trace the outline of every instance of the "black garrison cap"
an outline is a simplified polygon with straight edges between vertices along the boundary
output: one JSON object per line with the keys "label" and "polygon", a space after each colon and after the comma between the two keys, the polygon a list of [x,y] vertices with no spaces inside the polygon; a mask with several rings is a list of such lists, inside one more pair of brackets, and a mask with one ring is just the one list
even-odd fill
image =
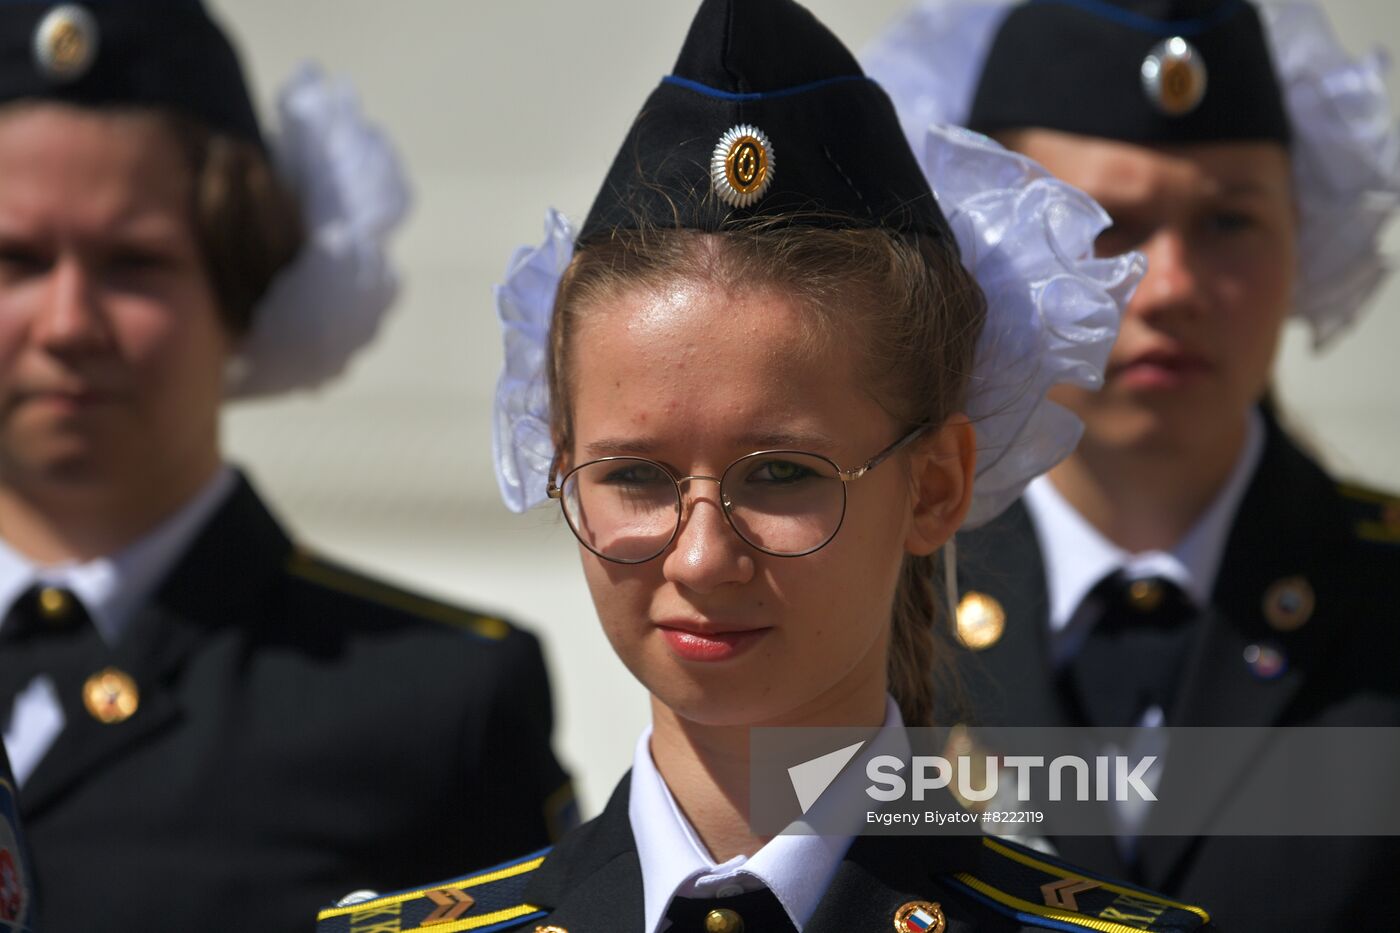
{"label": "black garrison cap", "polygon": [[92,0],[87,4],[0,0],[0,103],[23,99],[48,99],[95,107],[114,105],[166,108],[194,118],[213,128],[262,145],[261,134],[235,50],[198,0]]}
{"label": "black garrison cap", "polygon": [[1291,134],[1281,90],[1258,11],[1248,0],[1030,0],[1009,12],[987,54],[968,124],[981,132],[1036,127],[1135,142],[1164,144],[1221,141],[1272,141],[1288,145]]}
{"label": "black garrison cap", "polygon": [[581,244],[615,229],[645,225],[713,231],[749,218],[782,215],[785,222],[824,227],[877,227],[951,237],[930,189],[900,129],[893,107],[885,92],[869,79],[843,44],[807,10],[790,0],[703,0],[673,71],[652,93],[630,129],[581,230]]}

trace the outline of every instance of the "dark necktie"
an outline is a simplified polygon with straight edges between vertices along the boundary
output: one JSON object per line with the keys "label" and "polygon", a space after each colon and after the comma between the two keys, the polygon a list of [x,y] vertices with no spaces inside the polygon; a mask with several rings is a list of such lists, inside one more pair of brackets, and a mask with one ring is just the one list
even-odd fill
{"label": "dark necktie", "polygon": [[666,933],[795,933],[795,928],[785,909],[767,887],[759,890],[722,898],[673,898],[665,916],[672,922]]}
{"label": "dark necktie", "polygon": [[1088,726],[1111,727],[1136,726],[1147,709],[1157,705],[1168,719],[1195,626],[1191,623],[1197,615],[1187,597],[1173,582],[1157,577],[1129,580],[1117,572],[1098,584],[1085,602],[1099,614],[1082,645],[1061,674],[1061,686]]}
{"label": "dark necktie", "polygon": [[53,679],[60,699],[68,715],[73,715],[83,679],[102,666],[106,652],[106,647],[81,602],[69,590],[47,586],[35,586],[26,591],[13,604],[0,631],[0,708],[3,712],[0,725],[8,724],[15,697],[40,674],[46,674]]}

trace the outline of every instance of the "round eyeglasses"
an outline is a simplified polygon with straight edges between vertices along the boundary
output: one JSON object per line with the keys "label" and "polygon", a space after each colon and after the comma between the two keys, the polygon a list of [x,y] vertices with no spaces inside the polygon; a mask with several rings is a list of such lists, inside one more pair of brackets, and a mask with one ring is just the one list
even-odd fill
{"label": "round eyeglasses", "polygon": [[788,450],[766,450],[745,455],[732,462],[719,477],[704,475],[678,476],[665,464],[639,457],[607,457],[587,462],[567,472],[557,484],[551,479],[547,495],[559,500],[568,525],[586,549],[606,560],[624,564],[644,563],[662,554],[679,534],[683,512],[683,486],[700,480],[719,484],[719,500],[726,520],[740,538],[760,552],[779,557],[800,557],[821,549],[833,539],[843,523],[846,504],[846,484],[860,478],[924,432],[924,425],[906,434],[855,469],[846,471],[821,454]]}

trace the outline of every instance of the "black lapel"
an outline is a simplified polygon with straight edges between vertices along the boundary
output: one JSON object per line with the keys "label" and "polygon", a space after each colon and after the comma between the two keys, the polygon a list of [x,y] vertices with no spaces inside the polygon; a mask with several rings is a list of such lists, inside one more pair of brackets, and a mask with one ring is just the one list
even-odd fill
{"label": "black lapel", "polygon": [[[986,650],[971,656],[964,681],[971,696],[975,722],[990,725],[1062,727],[1078,724],[1057,686],[1049,648],[1049,603],[1045,564],[1031,516],[1023,501],[1018,499],[1004,514],[982,528],[958,534],[960,576],[964,591],[977,590],[998,599],[1006,613],[1006,631],[1001,640]],[[1057,837],[1053,840],[1061,855],[1070,861],[1102,867],[1108,873],[1126,874],[1126,867],[1110,836]]]}
{"label": "black lapel", "polygon": [[1043,558],[1029,512],[1019,499],[1002,515],[985,526],[957,535],[960,586],[963,594],[974,590],[993,597],[1002,605],[1006,615],[1005,632],[999,641],[982,651],[965,655],[962,673],[974,723],[986,725],[1068,726],[1072,721],[1055,686],[1048,645],[1048,595]]}
{"label": "black lapel", "polygon": [[86,713],[78,699],[64,696],[66,725],[24,786],[22,801],[26,818],[38,815],[78,782],[90,776],[100,779],[98,765],[169,727],[180,718],[180,706],[173,688],[183,662],[193,647],[210,632],[247,617],[285,563],[293,545],[245,479],[240,475],[235,487],[147,605],[140,609],[119,646],[111,652],[109,663],[133,677],[141,696],[137,712],[121,724],[101,724]]}
{"label": "black lapel", "polygon": [[[1336,568],[1349,549],[1350,537],[1335,483],[1268,418],[1265,451],[1231,529],[1208,616],[1187,668],[1173,726],[1269,726],[1285,724],[1288,709],[1311,670],[1326,666],[1329,645],[1346,619],[1345,573]],[[1275,582],[1288,577],[1303,577],[1314,590],[1316,602],[1310,621],[1294,632],[1277,632],[1266,622],[1264,596]],[[1216,762],[1203,789],[1191,803],[1192,813],[1211,812],[1224,804],[1239,775],[1259,753],[1258,744],[1241,741]],[[1140,875],[1148,886],[1161,886],[1195,841],[1190,835],[1146,836],[1139,840]],[[1275,645],[1289,661],[1289,668],[1275,679],[1262,679],[1253,673],[1243,655],[1250,645]],[[1169,808],[1154,806],[1146,832],[1175,824]],[[1172,771],[1168,762],[1160,795],[1165,802],[1171,793]],[[1264,733],[1249,733],[1261,742]]]}
{"label": "black lapel", "polygon": [[641,871],[629,818],[630,772],[615,789],[602,815],[567,835],[548,855],[543,865],[532,874],[524,895],[527,902],[549,911],[548,917],[540,923],[560,927],[572,933],[615,933],[626,930],[641,930],[644,923],[644,904]]}
{"label": "black lapel", "polygon": [[[976,870],[982,847],[978,836],[954,836],[908,835],[889,837],[859,836],[853,842],[805,929],[806,933],[848,933],[855,930],[891,930],[897,908],[912,901],[939,901],[942,893],[936,876]],[[948,928],[955,931],[960,926],[951,915]],[[950,797],[942,807],[956,807]]]}
{"label": "black lapel", "polygon": [[[644,909],[641,870],[628,814],[630,774],[621,781],[601,815],[570,834],[550,852],[542,866],[532,874],[524,893],[524,900],[549,912],[538,924],[559,927],[573,933],[609,933],[643,929]],[[896,909],[912,900],[938,900],[941,890],[936,876],[976,870],[983,853],[979,836],[938,837],[920,835],[896,837],[856,837],[805,929],[809,933],[846,933],[851,930],[890,928]],[[951,798],[941,805],[945,810],[954,807]],[[949,933],[962,928],[950,920]]]}

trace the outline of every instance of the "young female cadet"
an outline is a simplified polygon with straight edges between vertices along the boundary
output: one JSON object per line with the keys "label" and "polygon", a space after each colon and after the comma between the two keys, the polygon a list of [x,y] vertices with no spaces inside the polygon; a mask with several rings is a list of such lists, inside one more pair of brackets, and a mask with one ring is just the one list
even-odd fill
{"label": "young female cadet", "polygon": [[[549,841],[545,807],[566,779],[549,751],[550,706],[537,642],[497,620],[427,601],[331,565],[296,547],[243,476],[222,462],[218,427],[223,398],[314,384],[331,376],[370,335],[394,291],[382,241],[406,208],[403,183],[386,141],[360,122],[347,92],[305,72],[284,93],[276,159],[259,129],[233,49],[196,0],[128,0],[87,5],[22,2],[0,3],[0,614],[0,697],[49,931],[287,928],[384,861],[409,878]],[[369,755],[395,767],[366,768]]]}
{"label": "young female cadet", "polygon": [[[1101,254],[1141,248],[1149,262],[1146,276],[1128,307],[1101,392],[1061,390],[1057,395],[1087,426],[1077,450],[995,523],[960,537],[965,601],[958,628],[983,662],[974,700],[984,721],[1029,725],[1400,726],[1397,602],[1400,597],[1400,506],[1384,494],[1335,481],[1279,425],[1267,396],[1282,325],[1290,313],[1303,317],[1321,343],[1350,321],[1383,276],[1376,236],[1400,197],[1400,150],[1378,60],[1354,62],[1336,45],[1320,8],[1298,3],[1258,9],[1242,0],[1067,0],[1024,5],[927,3],[893,25],[865,59],[902,108],[907,131],[921,136],[929,120],[967,120],[1103,202],[1115,222],[1098,241]],[[1279,930],[1390,929],[1395,921],[1368,894],[1394,875],[1400,856],[1393,838],[1238,838],[1173,835],[1149,815],[1137,840],[1059,839],[1065,856],[1208,905],[1223,926]],[[1242,743],[1215,766],[1223,777],[1201,809],[1226,812],[1251,794],[1249,763],[1265,746]],[[1327,768],[1313,775],[1319,791],[1299,806],[1325,807],[1334,780],[1359,793],[1357,782]]]}
{"label": "young female cadet", "polygon": [[[913,930],[1133,929],[1115,918],[1144,903],[1166,929],[1207,925],[1206,913],[976,837],[770,835],[749,825],[749,731],[756,726],[858,726],[870,731],[874,749],[930,719],[935,698],[929,672],[951,647],[934,636],[933,556],[970,513],[986,519],[1042,464],[1004,459],[984,470],[986,495],[974,494],[974,416],[989,403],[1004,416],[978,422],[989,436],[1035,438],[1053,461],[1074,435],[1025,378],[1093,384],[1122,297],[1140,272],[1135,258],[1081,262],[1105,218],[1091,202],[978,136],[953,133],[938,139],[947,172],[943,213],[901,136],[889,101],[822,24],[790,0],[706,0],[675,65],[637,117],[578,236],[555,216],[544,248],[518,254],[498,298],[507,333],[507,363],[498,394],[498,463],[503,492],[516,509],[555,497],[580,544],[585,575],[605,633],[624,664],[650,690],[653,723],[604,813],[551,851],[433,887],[341,904],[321,912],[321,929],[529,930],[576,933]],[[978,280],[960,265],[956,229]],[[979,279],[997,303],[989,321]],[[1085,892],[1067,900],[1053,896],[1067,884]],[[977,346],[979,387],[969,391]]]}

